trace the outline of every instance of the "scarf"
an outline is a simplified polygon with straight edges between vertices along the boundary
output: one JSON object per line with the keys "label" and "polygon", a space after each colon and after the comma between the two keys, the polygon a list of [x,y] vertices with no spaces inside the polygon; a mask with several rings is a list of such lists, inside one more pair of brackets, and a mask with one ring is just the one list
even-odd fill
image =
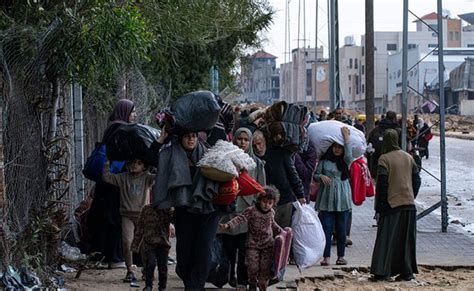
{"label": "scarf", "polygon": [[[233,139],[233,143],[236,144],[237,138],[241,133],[245,133],[249,138],[249,146],[245,152],[254,160],[257,165],[255,169],[248,171],[248,174],[257,181],[260,185],[265,186],[266,184],[266,178],[264,164],[261,159],[256,156],[253,150],[253,146],[252,144],[253,140],[253,136],[251,132],[248,128],[242,127],[235,131]],[[242,211],[249,206],[251,206],[254,200],[254,195],[249,196],[237,197],[237,208],[236,208],[238,212]]]}
{"label": "scarf", "polygon": [[332,144],[323,156],[322,156],[321,160],[328,160],[332,162],[336,163],[337,168],[341,173],[341,180],[345,180],[348,179],[349,175],[349,171],[348,166],[344,160],[344,152],[343,154],[339,156],[335,156],[333,152],[333,146]]}
{"label": "scarf", "polygon": [[388,129],[384,132],[382,150],[382,154],[384,154],[388,153],[392,151],[400,150],[400,148],[398,144],[399,140],[398,133],[396,130],[392,129]]}
{"label": "scarf", "polygon": [[134,108],[134,102],[128,99],[120,99],[116,104],[109,118],[109,122],[120,121],[118,120],[128,123],[129,117],[132,112]]}
{"label": "scarf", "polygon": [[110,116],[109,116],[107,128],[105,129],[102,140],[103,143],[107,143],[107,142],[117,128],[124,124],[128,124],[129,117],[134,108],[134,104],[131,100],[125,99],[120,99],[116,104]]}
{"label": "scarf", "polygon": [[192,176],[189,164],[188,157],[195,165],[201,159],[207,149],[200,142],[192,152],[186,152],[182,146],[180,140],[174,140],[168,145],[164,146],[160,152],[155,185],[154,190],[153,204],[158,206],[161,210],[173,207],[187,206],[191,212],[202,213],[209,213],[214,211],[212,200],[217,193],[218,189],[218,183],[205,179],[198,170]]}

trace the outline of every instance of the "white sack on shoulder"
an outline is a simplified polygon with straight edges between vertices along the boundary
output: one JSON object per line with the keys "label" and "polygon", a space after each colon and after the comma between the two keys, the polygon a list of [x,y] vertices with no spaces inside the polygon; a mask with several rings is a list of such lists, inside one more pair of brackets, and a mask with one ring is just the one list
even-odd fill
{"label": "white sack on shoulder", "polygon": [[293,241],[293,255],[297,266],[300,272],[318,263],[323,256],[326,241],[324,231],[315,210],[309,204],[302,205],[298,202],[293,203],[296,209],[292,217]]}
{"label": "white sack on shoulder", "polygon": [[229,142],[221,140],[219,140],[215,145],[208,150],[201,160],[197,164],[198,167],[210,167],[233,175],[238,177],[240,170],[253,170],[256,166],[255,161],[246,153],[241,149]]}
{"label": "white sack on shoulder", "polygon": [[343,145],[344,143],[344,139],[341,132],[341,127],[348,127],[350,131],[350,145],[352,149],[354,158],[356,159],[364,155],[367,147],[365,136],[363,132],[354,127],[335,120],[328,120],[310,124],[308,131],[310,142],[315,146],[318,157],[321,157],[334,142]]}

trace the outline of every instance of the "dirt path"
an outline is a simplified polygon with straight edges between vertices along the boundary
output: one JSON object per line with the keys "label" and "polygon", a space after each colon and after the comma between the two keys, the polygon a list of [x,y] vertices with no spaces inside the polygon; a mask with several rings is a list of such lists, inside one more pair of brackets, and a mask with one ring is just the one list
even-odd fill
{"label": "dirt path", "polygon": [[380,290],[447,290],[474,290],[474,270],[470,269],[457,269],[452,271],[448,271],[438,268],[433,269],[424,267],[419,267],[419,273],[416,277],[416,279],[409,282],[369,282],[370,273],[355,270],[347,272],[342,271],[334,277],[328,276],[325,278],[314,278],[309,277],[303,278],[297,282],[298,290]]}

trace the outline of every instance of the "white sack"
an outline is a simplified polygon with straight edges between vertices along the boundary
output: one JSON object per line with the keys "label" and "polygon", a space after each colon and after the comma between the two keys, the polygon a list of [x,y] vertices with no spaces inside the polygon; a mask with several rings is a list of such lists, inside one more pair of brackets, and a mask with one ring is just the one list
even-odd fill
{"label": "white sack", "polygon": [[300,272],[318,263],[323,256],[326,241],[323,228],[315,210],[309,204],[302,205],[298,202],[293,203],[296,209],[292,217],[293,241],[293,255],[297,266]]}
{"label": "white sack", "polygon": [[348,127],[350,131],[350,143],[352,150],[354,159],[361,157],[365,153],[367,146],[364,133],[354,127],[335,120],[328,120],[310,124],[308,131],[310,142],[315,146],[318,157],[322,156],[334,142],[343,145],[344,143],[344,139],[340,129],[343,127]]}
{"label": "white sack", "polygon": [[256,165],[255,161],[246,153],[235,145],[227,141],[219,140],[214,146],[209,149],[197,164],[198,167],[209,167],[231,174],[236,177],[238,176],[240,171],[245,170],[249,171],[254,169]]}

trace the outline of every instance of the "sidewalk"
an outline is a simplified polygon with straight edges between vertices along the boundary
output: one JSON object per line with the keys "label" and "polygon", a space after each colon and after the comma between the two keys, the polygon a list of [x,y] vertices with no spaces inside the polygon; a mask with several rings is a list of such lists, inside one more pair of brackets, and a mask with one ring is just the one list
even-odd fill
{"label": "sidewalk", "polygon": [[[474,236],[457,232],[453,225],[449,225],[447,234],[441,232],[441,221],[439,217],[432,213],[419,220],[417,226],[418,231],[417,240],[417,259],[419,265],[442,266],[465,266],[474,267]],[[376,227],[373,227],[373,199],[369,199],[361,206],[353,208],[353,222],[351,232],[352,245],[346,249],[346,258],[349,263],[348,268],[366,268],[370,266],[372,252],[376,234]],[[67,274],[67,288],[77,290],[138,290],[129,288],[127,284],[122,283],[122,279],[125,274],[123,268],[114,270],[88,270],[84,272],[79,280],[74,279],[72,274]],[[334,264],[326,267],[317,266],[307,269],[301,275],[294,264],[287,267],[284,281],[268,289],[271,290],[296,290],[296,280],[305,277],[322,277],[326,276],[334,278],[339,272]],[[169,265],[169,290],[183,290],[182,282],[175,273],[175,265]],[[333,246],[332,263],[335,264],[336,251]],[[211,284],[207,284],[206,289],[219,290]],[[174,246],[171,250],[171,256],[176,257]],[[232,290],[228,284],[223,290]],[[143,287],[143,281],[139,280],[141,287]]]}
{"label": "sidewalk", "polygon": [[[474,266],[474,236],[469,236],[458,232],[450,225],[447,233],[441,233],[441,219],[432,213],[417,221],[417,261],[419,265],[446,266]],[[351,238],[354,244],[346,249],[346,258],[348,261],[348,267],[370,267],[372,252],[374,246],[377,228],[372,226],[376,222],[372,218],[374,214],[373,207],[373,200],[372,198],[364,202],[363,206],[354,206],[353,211],[353,219],[351,233]],[[306,270],[301,275],[295,266],[288,266],[285,281],[275,286],[273,290],[282,288],[295,286],[294,280],[303,277],[317,277],[334,274],[335,271],[331,268],[336,266],[334,264],[327,267],[316,266]],[[336,252],[335,245],[332,249],[332,263],[335,264]]]}

